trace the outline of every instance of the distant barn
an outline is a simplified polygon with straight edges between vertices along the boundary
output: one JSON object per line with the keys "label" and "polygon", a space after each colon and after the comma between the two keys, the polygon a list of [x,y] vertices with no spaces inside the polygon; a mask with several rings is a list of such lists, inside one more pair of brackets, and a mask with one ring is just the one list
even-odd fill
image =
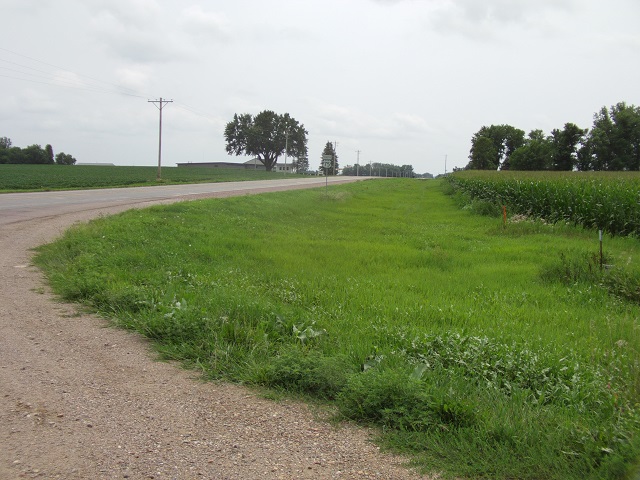
{"label": "distant barn", "polygon": [[264,165],[258,159],[253,159],[243,163],[229,162],[199,162],[177,163],[177,167],[193,167],[216,168],[227,168],[246,169],[265,170]]}
{"label": "distant barn", "polygon": [[113,163],[77,163],[74,165],[83,166],[115,166],[115,164]]}
{"label": "distant barn", "polygon": [[[177,167],[193,167],[216,168],[252,169],[265,171],[266,169],[262,162],[257,159],[252,159],[243,163],[227,162],[199,162],[177,163]],[[273,171],[291,172],[293,165],[289,164],[285,165],[281,163],[277,163],[274,167]]]}

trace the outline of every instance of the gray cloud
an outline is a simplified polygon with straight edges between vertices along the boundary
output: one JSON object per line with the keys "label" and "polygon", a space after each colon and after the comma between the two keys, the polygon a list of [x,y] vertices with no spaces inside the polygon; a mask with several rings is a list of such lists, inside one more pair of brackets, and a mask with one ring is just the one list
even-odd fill
{"label": "gray cloud", "polygon": [[91,32],[98,41],[109,51],[119,58],[136,63],[165,63],[190,58],[189,50],[169,21],[171,14],[165,9],[161,8],[155,0],[92,0],[84,6],[89,9],[91,19]]}
{"label": "gray cloud", "polygon": [[181,11],[181,22],[185,32],[215,40],[226,42],[232,38],[231,23],[225,14],[211,11],[206,11],[199,5],[193,5]]}
{"label": "gray cloud", "polygon": [[549,25],[549,17],[558,13],[567,14],[576,9],[576,0],[482,0],[452,0],[439,2],[428,2],[433,8],[430,18],[431,26],[442,33],[459,34],[476,38],[483,37],[490,38],[496,36],[501,29],[512,26],[532,28],[540,27],[546,29]]}

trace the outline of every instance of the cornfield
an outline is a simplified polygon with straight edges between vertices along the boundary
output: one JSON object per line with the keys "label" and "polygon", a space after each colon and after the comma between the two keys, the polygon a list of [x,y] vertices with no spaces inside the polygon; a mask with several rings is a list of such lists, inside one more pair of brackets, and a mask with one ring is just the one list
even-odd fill
{"label": "cornfield", "polygon": [[447,176],[447,181],[457,190],[461,190],[475,199],[498,203],[507,207],[509,212],[540,218],[551,223],[566,222],[585,227],[600,229],[613,235],[640,235],[640,174],[635,172],[513,172],[463,171]]}

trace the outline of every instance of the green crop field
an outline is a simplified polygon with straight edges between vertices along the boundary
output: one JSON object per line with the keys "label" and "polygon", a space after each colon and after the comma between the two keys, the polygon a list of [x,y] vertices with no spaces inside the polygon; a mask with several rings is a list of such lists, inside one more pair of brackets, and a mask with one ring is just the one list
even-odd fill
{"label": "green crop field", "polygon": [[566,221],[589,228],[597,228],[616,235],[640,235],[640,172],[511,172],[465,171],[456,173],[447,178],[452,185],[463,190],[474,198],[506,206],[511,212],[534,216],[551,222]]}
{"label": "green crop field", "polygon": [[445,478],[539,479],[636,479],[640,447],[640,306],[638,302],[640,245],[636,238],[604,235],[604,250],[608,269],[600,270],[593,260],[598,251],[598,232],[562,222],[549,223],[519,215],[508,218],[477,215],[478,205],[467,207],[445,182],[389,178],[319,189],[182,203],[127,212],[74,227],[57,242],[40,248],[36,260],[63,299],[82,303],[125,327],[147,335],[165,358],[175,359],[213,379],[222,379],[314,399],[341,418],[379,427],[379,444],[410,456],[426,472],[438,472]]}
{"label": "green crop field", "polygon": [[67,166],[57,165],[20,165],[0,164],[0,192],[31,191],[96,188],[157,185],[162,184],[218,182],[272,179],[283,178],[285,174],[281,173],[227,168],[181,167],[162,167],[162,180],[157,180],[157,167],[94,166],[82,165]]}

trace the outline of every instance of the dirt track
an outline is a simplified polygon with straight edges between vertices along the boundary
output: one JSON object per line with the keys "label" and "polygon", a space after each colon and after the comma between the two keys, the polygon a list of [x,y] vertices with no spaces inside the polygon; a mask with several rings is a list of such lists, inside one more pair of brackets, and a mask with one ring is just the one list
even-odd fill
{"label": "dirt track", "polygon": [[403,467],[404,460],[381,453],[371,442],[371,431],[353,427],[335,427],[316,418],[310,408],[299,403],[266,401],[247,388],[224,384],[202,383],[195,374],[171,364],[156,361],[144,338],[106,326],[105,320],[77,313],[75,307],[55,302],[38,271],[30,265],[31,248],[50,241],[75,222],[126,209],[132,205],[109,207],[50,215],[45,218],[15,218],[0,228],[0,479],[37,478],[86,479],[94,478],[219,479],[381,478],[386,479],[421,478]]}

